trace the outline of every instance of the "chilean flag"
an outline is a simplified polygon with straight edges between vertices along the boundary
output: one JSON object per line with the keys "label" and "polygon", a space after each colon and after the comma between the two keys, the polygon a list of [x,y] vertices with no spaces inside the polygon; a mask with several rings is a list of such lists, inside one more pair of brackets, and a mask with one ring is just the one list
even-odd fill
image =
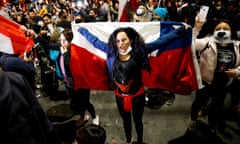
{"label": "chilean flag", "polygon": [[23,57],[25,51],[26,52],[27,52],[31,50],[34,44],[34,41],[30,38],[26,37],[24,31],[20,28],[21,26],[15,22],[10,19],[7,18],[0,15],[0,25],[1,23],[0,30],[0,43],[1,47],[0,48],[0,52],[6,53],[9,54],[17,54],[21,57]]}
{"label": "chilean flag", "polygon": [[[71,47],[71,60],[70,64],[76,88],[85,88],[99,90],[111,90],[107,76],[106,61],[106,53],[100,49],[102,45],[97,45],[98,49],[86,39],[82,34],[78,32],[79,27],[84,27],[91,33],[107,44],[110,35],[117,27],[132,27],[138,31],[143,37],[146,43],[147,44],[166,34],[173,28],[183,24],[182,23],[174,22],[153,22],[135,23],[131,22],[119,23],[100,23],[87,23],[73,24],[72,27],[74,35]],[[156,50],[149,54],[149,60],[151,68],[151,72],[143,71],[143,81],[145,86],[151,88],[158,88],[171,91],[178,94],[187,95],[191,94],[191,92],[199,88],[201,81],[197,61],[192,46],[192,31],[190,30],[186,35],[172,41],[166,46]]]}

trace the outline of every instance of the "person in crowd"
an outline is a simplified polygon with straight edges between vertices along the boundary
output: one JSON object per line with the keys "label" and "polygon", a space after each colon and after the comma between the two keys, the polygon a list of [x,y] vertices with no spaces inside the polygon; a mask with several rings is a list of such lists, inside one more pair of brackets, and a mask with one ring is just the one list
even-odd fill
{"label": "person in crowd", "polygon": [[149,16],[149,13],[145,4],[144,3],[140,3],[137,10],[136,11],[133,15],[133,21],[136,22],[147,22],[151,21],[152,15],[151,13]]}
{"label": "person in crowd", "polygon": [[[153,14],[152,21],[163,21],[167,20],[168,14],[167,8],[161,7],[162,8],[158,8],[154,9]],[[168,91],[167,93],[169,97],[169,98],[166,102],[167,105],[172,105],[174,102],[175,98],[175,94],[172,92]],[[165,90],[156,89],[152,89],[152,91],[161,92],[159,91],[163,91]],[[146,98],[146,100],[152,99],[150,98]]]}
{"label": "person in crowd", "polygon": [[37,14],[34,10],[35,9],[30,9],[28,12],[29,17],[28,18],[28,22],[29,26],[28,27],[29,29],[33,29],[36,33],[39,33],[40,31],[40,29],[43,24],[43,22],[42,17],[41,17],[38,15]]}
{"label": "person in crowd", "polygon": [[[222,108],[226,96],[226,92],[230,92],[232,99],[231,107],[239,106],[239,88],[240,84],[238,79],[240,72],[238,68],[240,63],[239,50],[239,41],[236,41],[236,31],[233,24],[228,20],[224,20],[212,21],[204,24],[211,24],[208,33],[204,32],[205,36],[201,35],[201,38],[195,37],[199,35],[200,30],[204,31],[202,28],[204,23],[199,21],[199,14],[196,17],[196,22],[193,30],[194,44],[195,48],[200,54],[200,64],[199,62],[201,75],[203,81],[204,87],[196,91],[196,97],[192,104],[191,111],[191,116],[189,124],[188,130],[192,131],[196,130],[197,121],[198,113],[202,108],[207,106],[207,110],[205,110],[208,115],[208,120],[211,130],[215,135],[217,121],[219,120],[217,114],[219,113],[219,109]],[[208,106],[207,104],[210,99],[212,100]]]}
{"label": "person in crowd", "polygon": [[171,21],[179,21],[180,20],[179,17],[177,10],[177,7],[174,0],[167,0],[165,1],[166,5],[165,3],[168,12],[168,16],[167,19]]}
{"label": "person in crowd", "polygon": [[67,28],[71,28],[71,20],[69,18],[70,16],[68,14],[66,9],[61,9],[59,13],[58,12],[58,16],[56,22],[55,22],[57,27]]}
{"label": "person in crowd", "polygon": [[[50,60],[50,51],[47,46],[43,46],[40,44],[39,43],[39,47],[36,48],[36,54],[38,62],[38,65],[36,66],[39,66],[41,74],[41,82],[39,86],[40,86],[42,91],[44,94],[44,96],[49,96],[51,100],[59,100],[57,99],[61,97],[59,96],[57,96],[59,85],[59,83],[56,74],[54,70],[56,66],[54,62]],[[51,14],[46,14],[42,17],[43,21],[43,25],[40,30],[39,35],[40,37],[46,41],[53,42],[51,41],[56,41],[55,38],[57,36],[56,40],[57,39],[58,41],[59,33],[56,24],[53,22]],[[63,95],[63,98],[67,98],[66,96],[64,97]]]}
{"label": "person in crowd", "polygon": [[0,69],[0,111],[1,115],[0,124],[0,136],[1,140],[5,143],[12,144],[61,144],[60,139],[57,132],[46,115],[38,100],[35,95],[27,81],[25,77],[15,72],[4,71]]}
{"label": "person in crowd", "polygon": [[147,0],[145,1],[147,9],[151,14],[153,14],[153,10],[158,7],[158,1],[156,0]]}
{"label": "person in crowd", "polygon": [[114,1],[116,2],[111,2],[110,7],[110,9],[111,21],[114,22],[118,21],[118,17],[119,5],[119,1]]}
{"label": "person in crowd", "polygon": [[161,21],[166,20],[168,13],[167,9],[165,8],[156,8],[155,10],[154,8],[153,14],[152,21]]}
{"label": "person in crowd", "polygon": [[57,21],[58,13],[58,8],[53,4],[51,4],[50,7],[51,8],[49,13],[52,17],[53,22],[55,23]]}
{"label": "person in crowd", "polygon": [[109,144],[106,141],[107,133],[106,135],[106,130],[102,127],[98,125],[91,124],[87,124],[89,125],[86,125],[80,128],[76,131],[76,144]]}
{"label": "person in crowd", "polygon": [[94,106],[90,103],[90,91],[91,90],[82,88],[76,89],[74,87],[74,80],[72,76],[70,65],[71,50],[70,45],[71,47],[71,42],[73,38],[73,33],[71,29],[63,29],[65,30],[61,32],[59,40],[60,40],[60,43],[47,42],[45,41],[40,40],[42,44],[50,49],[55,50],[57,50],[54,52],[56,52],[54,56],[50,56],[51,60],[55,62],[56,64],[56,68],[58,72],[58,77],[59,79],[64,81],[65,87],[67,91],[67,93],[70,99],[70,102],[71,108],[75,114],[79,114],[80,115],[79,124],[77,125],[81,125],[85,120],[84,118],[86,109],[90,114],[92,118],[93,123],[98,125],[99,123],[99,117],[95,112]]}
{"label": "person in crowd", "polygon": [[38,15],[41,17],[42,17],[46,14],[48,14],[48,11],[47,6],[45,2],[41,3],[41,10],[40,10]]}
{"label": "person in crowd", "polygon": [[22,58],[18,57],[18,55],[9,54],[1,52],[0,53],[0,68],[1,66],[2,70],[7,71],[16,72],[24,76],[28,81],[33,91],[34,89],[35,91],[35,75],[36,73],[33,60],[32,61],[33,56],[31,55],[28,56],[30,57]]}
{"label": "person in crowd", "polygon": [[225,4],[223,0],[216,0],[214,4],[213,12],[213,16],[214,18],[213,19],[219,20],[220,19],[227,18],[226,15],[227,14],[226,11]]}
{"label": "person in crowd", "polygon": [[83,19],[79,12],[75,12],[74,14],[74,18],[72,22],[72,23],[76,23],[75,24],[83,22]]}
{"label": "person in crowd", "polygon": [[53,21],[52,18],[51,14],[46,14],[42,16],[43,21],[43,25],[40,30],[40,33],[39,34],[47,40],[51,39],[50,38],[50,37],[56,28],[56,26]]}
{"label": "person in crowd", "polygon": [[90,102],[90,90],[88,89],[84,89],[80,88],[76,90],[74,89],[73,84],[73,80],[70,67],[70,45],[73,38],[73,35],[72,30],[67,29],[65,30],[64,30],[60,36],[60,41],[61,45],[60,50],[61,53],[59,61],[60,66],[64,79],[68,93],[71,99],[71,104],[76,113],[79,113],[81,117],[80,118],[80,122],[84,120],[85,112],[87,109],[90,113],[94,124],[99,125],[99,119],[98,115],[96,115],[94,107]]}
{"label": "person in crowd", "polygon": [[240,16],[238,8],[239,8],[239,4],[238,6],[239,1],[235,0],[227,0],[226,5],[226,18],[233,22],[234,25],[239,29],[240,29],[240,25],[239,27],[240,21],[239,23]]}
{"label": "person in crowd", "polygon": [[[178,9],[178,13],[180,18],[180,22],[181,21],[191,25],[192,27],[194,24],[195,17],[196,15],[197,9],[194,4],[195,3],[192,3],[188,1],[184,0],[183,0],[178,3],[180,3]],[[200,5],[204,5],[206,4],[202,4]],[[204,1],[206,0],[202,0]]]}
{"label": "person in crowd", "polygon": [[84,35],[86,39],[96,47],[99,47],[96,45],[101,45],[101,49],[107,53],[107,69],[108,73],[109,81],[113,88],[116,98],[116,102],[119,113],[123,121],[123,125],[126,137],[126,142],[131,144],[132,140],[132,115],[137,135],[137,144],[143,144],[143,124],[142,119],[144,111],[145,101],[145,91],[144,86],[142,80],[142,69],[150,70],[147,54],[167,44],[172,40],[184,34],[185,30],[183,27],[173,31],[157,40],[147,45],[145,44],[143,39],[139,33],[134,29],[130,27],[121,27],[115,30],[110,36],[107,44],[106,44],[93,35],[85,28],[82,27],[77,30]]}
{"label": "person in crowd", "polygon": [[106,21],[111,22],[110,7],[109,3],[110,5],[110,0],[100,0],[98,1],[99,5],[99,17],[100,17],[102,21]]}
{"label": "person in crowd", "polygon": [[27,20],[25,14],[20,12],[21,13],[17,13],[16,15],[16,19],[12,19],[18,23],[18,24],[27,26],[26,23],[27,25]]}
{"label": "person in crowd", "polygon": [[102,21],[101,17],[99,17],[99,9],[97,8],[93,8],[87,9],[83,8],[80,10],[80,14],[82,17],[84,22],[97,22]]}

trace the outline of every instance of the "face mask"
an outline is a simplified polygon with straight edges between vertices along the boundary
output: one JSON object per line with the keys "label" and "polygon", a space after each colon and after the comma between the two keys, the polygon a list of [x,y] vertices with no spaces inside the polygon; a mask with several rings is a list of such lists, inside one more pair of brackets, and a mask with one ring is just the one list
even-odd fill
{"label": "face mask", "polygon": [[131,53],[132,47],[130,45],[127,50],[123,52],[124,51],[119,51],[120,56],[121,55],[125,55],[129,54],[130,51]]}
{"label": "face mask", "polygon": [[239,40],[240,38],[240,31],[237,31],[237,36]]}
{"label": "face mask", "polygon": [[222,30],[218,30],[214,32],[214,39],[217,41],[215,42],[222,43],[230,43],[231,41],[231,31],[227,30],[226,30],[220,29]]}
{"label": "face mask", "polygon": [[221,8],[221,6],[216,6],[215,8],[216,10],[220,10]]}
{"label": "face mask", "polygon": [[140,16],[144,14],[144,13],[143,9],[138,8],[136,12],[137,15]]}

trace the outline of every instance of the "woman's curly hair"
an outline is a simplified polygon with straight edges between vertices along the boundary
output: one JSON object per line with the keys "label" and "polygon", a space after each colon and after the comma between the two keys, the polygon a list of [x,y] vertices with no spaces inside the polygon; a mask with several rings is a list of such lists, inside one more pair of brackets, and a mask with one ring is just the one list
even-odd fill
{"label": "woman's curly hair", "polygon": [[113,56],[115,57],[119,55],[119,54],[116,42],[116,38],[118,33],[121,32],[125,32],[130,40],[131,42],[132,51],[131,52],[132,56],[138,59],[142,64],[145,69],[149,70],[149,67],[147,55],[147,50],[146,45],[142,36],[134,29],[130,27],[121,27],[117,29],[110,35],[108,42],[108,56]]}

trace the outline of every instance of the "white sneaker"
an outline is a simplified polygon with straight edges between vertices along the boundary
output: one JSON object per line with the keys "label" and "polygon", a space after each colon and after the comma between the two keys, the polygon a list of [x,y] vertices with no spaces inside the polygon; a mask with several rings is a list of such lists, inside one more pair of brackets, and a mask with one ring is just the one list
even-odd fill
{"label": "white sneaker", "polygon": [[96,116],[92,121],[93,124],[98,125],[99,125],[99,116],[97,114]]}

